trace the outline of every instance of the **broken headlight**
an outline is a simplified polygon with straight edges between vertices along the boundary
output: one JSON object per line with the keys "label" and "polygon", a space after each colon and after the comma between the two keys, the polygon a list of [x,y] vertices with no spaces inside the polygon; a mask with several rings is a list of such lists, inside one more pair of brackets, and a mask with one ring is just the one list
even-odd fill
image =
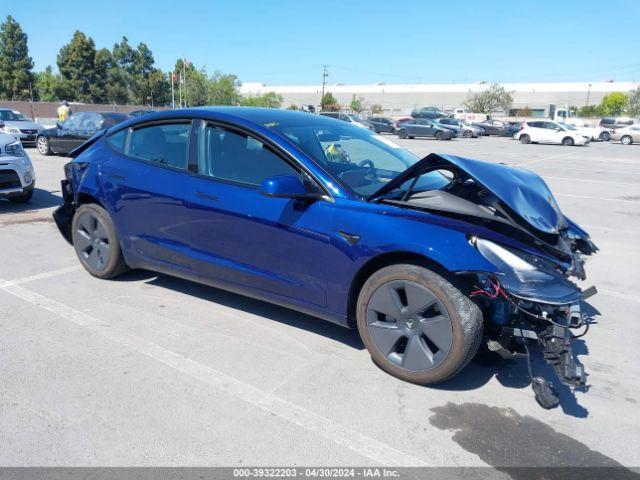
{"label": "broken headlight", "polygon": [[487,240],[475,238],[472,242],[482,256],[495,266],[500,272],[500,282],[506,291],[514,296],[525,300],[548,304],[568,304],[577,300],[582,296],[578,287],[568,280],[556,269],[552,263],[536,256],[505,247]]}

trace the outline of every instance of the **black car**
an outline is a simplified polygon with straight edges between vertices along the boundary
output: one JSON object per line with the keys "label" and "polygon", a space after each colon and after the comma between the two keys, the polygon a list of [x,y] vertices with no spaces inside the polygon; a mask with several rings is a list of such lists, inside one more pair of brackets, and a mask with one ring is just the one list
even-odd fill
{"label": "black car", "polygon": [[398,134],[399,138],[432,137],[438,140],[449,140],[458,135],[451,130],[428,119],[413,119],[404,123],[399,126]]}
{"label": "black car", "polygon": [[58,122],[56,127],[44,130],[39,133],[36,139],[36,145],[38,150],[42,155],[59,154],[65,154],[79,146],[98,131],[109,128],[129,118],[126,114],[111,112],[78,112],[62,122]]}
{"label": "black car", "polygon": [[129,113],[129,117],[136,117],[145,115],[156,112],[156,110],[149,109],[147,110],[136,110],[132,111]]}
{"label": "black car", "polygon": [[483,122],[475,122],[471,124],[473,125],[485,129],[485,135],[490,136],[488,135],[507,136],[509,133],[509,124],[505,122],[498,120],[487,120]]}
{"label": "black car", "polygon": [[366,120],[373,125],[376,133],[395,133],[396,129],[396,122],[392,119],[385,117],[371,116]]}

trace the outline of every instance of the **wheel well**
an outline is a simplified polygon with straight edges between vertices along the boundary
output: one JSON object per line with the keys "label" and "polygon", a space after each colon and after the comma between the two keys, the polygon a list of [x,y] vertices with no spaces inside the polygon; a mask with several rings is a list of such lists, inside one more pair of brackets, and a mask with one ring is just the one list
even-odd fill
{"label": "wheel well", "polygon": [[91,203],[96,204],[102,206],[100,202],[97,199],[90,195],[85,193],[79,193],[77,197],[77,201],[78,205],[86,204],[90,204]]}
{"label": "wheel well", "polygon": [[449,271],[440,264],[429,258],[422,255],[411,252],[390,252],[375,257],[362,266],[355,276],[352,282],[349,290],[347,312],[347,322],[350,327],[356,328],[356,307],[359,294],[363,285],[372,274],[385,267],[396,264],[411,264],[425,267],[441,275],[451,281],[453,275]]}
{"label": "wheel well", "polygon": [[573,142],[573,138],[569,136],[567,136],[563,138],[562,142],[566,142],[564,141],[569,140],[572,142]]}

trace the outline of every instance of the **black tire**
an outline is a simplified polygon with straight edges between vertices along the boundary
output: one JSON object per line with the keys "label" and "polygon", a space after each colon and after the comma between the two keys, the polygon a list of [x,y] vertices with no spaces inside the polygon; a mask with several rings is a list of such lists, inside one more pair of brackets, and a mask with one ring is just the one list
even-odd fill
{"label": "black tire", "polygon": [[32,199],[33,193],[33,189],[32,189],[22,195],[13,197],[10,197],[9,200],[12,203],[27,203]]}
{"label": "black tire", "polygon": [[562,145],[567,146],[572,146],[574,145],[574,141],[573,138],[569,137],[565,137],[562,141]]}
{"label": "black tire", "polygon": [[38,151],[41,155],[47,156],[52,154],[52,150],[51,150],[49,142],[47,138],[43,136],[39,136],[36,140],[36,147]]}
{"label": "black tire", "polygon": [[407,134],[405,130],[401,129],[398,133],[398,137],[402,139],[406,139],[407,138]]}
{"label": "black tire", "polygon": [[444,135],[443,132],[439,131],[435,133],[435,136],[436,140],[442,140],[444,139]]}
{"label": "black tire", "polygon": [[633,142],[633,138],[629,135],[625,135],[621,137],[620,142],[624,145],[631,145]]}
{"label": "black tire", "polygon": [[72,238],[75,251],[83,267],[93,276],[104,279],[113,278],[127,271],[128,267],[123,258],[116,229],[107,211],[97,204],[84,204],[79,207],[74,215],[72,223]]}
{"label": "black tire", "polygon": [[[389,374],[409,382],[424,385],[445,381],[455,375],[469,363],[476,353],[482,341],[483,327],[482,313],[476,304],[445,278],[423,267],[407,264],[398,264],[383,268],[375,273],[365,282],[359,295],[356,312],[359,333],[374,362]],[[380,296],[397,288],[391,303],[380,300]],[[379,309],[384,310],[389,304],[399,319],[393,319],[391,315],[381,314]],[[417,306],[426,301],[427,307],[422,309],[410,306],[414,298]],[[399,291],[405,288],[404,297]],[[399,301],[403,308],[396,307]],[[418,313],[408,313],[411,309]]]}
{"label": "black tire", "polygon": [[523,144],[527,144],[531,143],[531,139],[529,135],[525,134],[520,136],[520,142]]}
{"label": "black tire", "polygon": [[600,134],[599,139],[602,141],[609,141],[610,139],[610,133],[606,131],[604,131]]}
{"label": "black tire", "polygon": [[416,137],[414,136],[409,136],[406,138],[413,139]]}

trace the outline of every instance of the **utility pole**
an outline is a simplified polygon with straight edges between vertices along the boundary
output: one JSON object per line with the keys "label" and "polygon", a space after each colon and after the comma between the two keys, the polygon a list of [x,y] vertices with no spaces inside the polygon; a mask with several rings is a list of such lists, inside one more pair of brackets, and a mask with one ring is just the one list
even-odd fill
{"label": "utility pole", "polygon": [[172,71],[170,75],[171,75],[171,88],[172,104],[172,108],[175,109],[175,93],[174,84],[175,76],[175,72]]}
{"label": "utility pole", "polygon": [[323,103],[325,92],[326,80],[328,76],[328,65],[323,65],[323,74],[322,89],[322,93],[320,105],[321,111],[323,107]]}
{"label": "utility pole", "polygon": [[590,92],[592,85],[590,82],[588,85],[588,88],[586,102],[586,106],[589,106],[590,94]]}

